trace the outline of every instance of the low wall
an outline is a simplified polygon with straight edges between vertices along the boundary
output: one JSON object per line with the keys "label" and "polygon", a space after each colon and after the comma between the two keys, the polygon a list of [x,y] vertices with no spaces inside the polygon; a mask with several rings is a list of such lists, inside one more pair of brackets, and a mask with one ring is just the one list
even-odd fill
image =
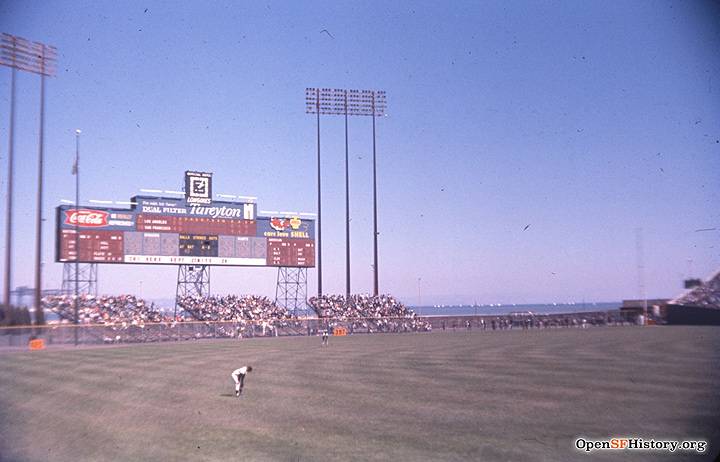
{"label": "low wall", "polygon": [[674,305],[668,305],[666,308],[666,318],[668,324],[685,325],[720,325],[720,310],[716,309],[701,307]]}

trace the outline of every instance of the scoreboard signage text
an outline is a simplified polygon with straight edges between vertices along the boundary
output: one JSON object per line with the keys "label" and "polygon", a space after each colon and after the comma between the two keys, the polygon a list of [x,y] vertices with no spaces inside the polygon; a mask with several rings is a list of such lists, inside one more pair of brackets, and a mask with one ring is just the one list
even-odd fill
{"label": "scoreboard signage text", "polygon": [[210,204],[212,201],[212,173],[187,171],[185,173],[185,199],[188,204]]}
{"label": "scoreboard signage text", "polygon": [[257,232],[258,236],[262,236],[270,238],[280,237],[285,238],[291,238],[314,239],[314,222],[310,220],[302,220],[298,217],[286,218],[271,217],[270,219],[258,220],[257,225]]}
{"label": "scoreboard signage text", "polygon": [[169,215],[201,216],[215,218],[250,219],[255,219],[256,215],[256,203],[235,203],[216,201],[210,206],[198,204],[187,204],[180,200],[164,199],[155,199],[136,197],[132,200],[137,206],[140,212],[145,213]]}
{"label": "scoreboard signage text", "polygon": [[118,209],[94,207],[81,207],[78,211],[72,205],[63,205],[57,208],[57,237],[56,262],[81,261],[91,263],[183,264],[198,264],[240,266],[264,266],[315,267],[314,221],[298,217],[257,217],[255,203],[214,202],[210,205],[190,204],[176,198],[133,197],[131,209]]}

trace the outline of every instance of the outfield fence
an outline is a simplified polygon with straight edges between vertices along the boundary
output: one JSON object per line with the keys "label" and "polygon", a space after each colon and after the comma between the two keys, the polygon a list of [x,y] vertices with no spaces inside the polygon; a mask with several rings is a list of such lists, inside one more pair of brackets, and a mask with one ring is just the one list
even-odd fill
{"label": "outfield fence", "polygon": [[309,335],[316,329],[317,320],[306,319],[281,321],[188,321],[133,324],[81,324],[63,323],[49,324],[42,326],[20,326],[0,327],[0,347],[15,347],[27,345],[34,339],[42,339],[45,346],[75,344],[110,344],[182,341],[215,338],[243,338],[300,335]]}
{"label": "outfield fence", "polygon": [[74,324],[66,322],[54,323],[41,326],[16,326],[0,327],[0,347],[27,347],[34,340],[41,340],[42,347],[50,347],[56,345],[91,344],[118,344],[199,340],[203,339],[272,337],[287,336],[313,336],[326,329],[334,336],[360,334],[401,333],[440,331],[474,330],[487,331],[521,329],[570,328],[584,328],[598,326],[632,324],[616,311],[604,312],[542,315],[468,316],[437,316],[350,318],[303,318],[256,320],[212,321],[184,321],[135,324],[131,323],[99,324]]}
{"label": "outfield fence", "polygon": [[406,318],[358,319],[349,320],[305,318],[281,320],[235,321],[186,321],[134,324],[83,324],[59,323],[40,326],[20,326],[0,327],[0,347],[20,347],[28,345],[33,340],[42,338],[44,346],[75,344],[110,344],[182,341],[219,338],[243,338],[316,335],[320,330],[329,329],[331,334],[338,335],[354,333],[379,333],[418,330],[410,328]]}

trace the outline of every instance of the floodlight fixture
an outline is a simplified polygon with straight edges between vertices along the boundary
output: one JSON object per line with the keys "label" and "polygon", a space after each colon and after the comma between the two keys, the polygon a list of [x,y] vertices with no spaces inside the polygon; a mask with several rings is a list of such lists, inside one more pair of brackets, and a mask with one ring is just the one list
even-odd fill
{"label": "floodlight fixture", "polygon": [[306,113],[310,114],[337,115],[364,116],[384,116],[387,107],[386,98],[386,92],[379,90],[365,90],[318,88],[306,88]]}
{"label": "floodlight fixture", "polygon": [[57,48],[37,42],[33,42],[18,36],[2,33],[0,36],[0,64],[8,67],[49,77],[56,75],[56,70]]}

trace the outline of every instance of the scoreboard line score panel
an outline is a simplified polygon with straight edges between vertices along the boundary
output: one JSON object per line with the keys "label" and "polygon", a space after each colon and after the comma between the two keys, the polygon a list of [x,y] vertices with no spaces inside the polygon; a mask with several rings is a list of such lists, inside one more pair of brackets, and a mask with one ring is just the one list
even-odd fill
{"label": "scoreboard line score panel", "polygon": [[[80,263],[181,264],[247,266],[315,267],[314,221],[298,218],[257,217],[254,203],[214,202],[212,207],[186,203],[177,199],[135,197],[132,202],[137,204],[131,209],[117,209],[94,207],[78,207],[64,205],[57,207],[57,233],[56,262],[74,262],[78,257]],[[76,225],[78,235],[76,248]]]}

